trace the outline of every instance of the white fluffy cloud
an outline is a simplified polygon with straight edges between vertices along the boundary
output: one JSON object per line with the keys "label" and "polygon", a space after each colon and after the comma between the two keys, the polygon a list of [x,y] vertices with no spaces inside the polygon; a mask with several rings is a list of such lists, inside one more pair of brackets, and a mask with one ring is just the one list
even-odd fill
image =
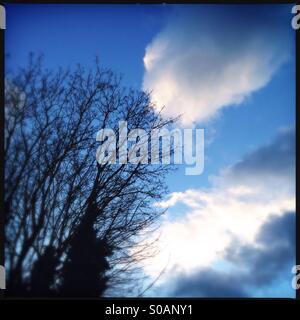
{"label": "white fluffy cloud", "polygon": [[262,226],[272,217],[281,217],[287,212],[293,212],[295,208],[295,201],[294,178],[295,174],[294,139],[294,131],[286,131],[280,133],[273,142],[260,148],[248,155],[238,163],[222,172],[219,176],[213,179],[212,188],[204,190],[200,189],[174,193],[165,201],[156,204],[161,207],[176,209],[176,205],[184,205],[186,209],[185,213],[180,219],[172,220],[171,211],[162,224],[160,231],[160,239],[158,243],[160,253],[145,267],[145,271],[151,276],[155,276],[167,265],[167,271],[161,281],[167,280],[168,274],[174,276],[174,271],[190,273],[201,268],[207,268],[213,266],[217,262],[223,259],[227,249],[235,242],[239,245],[259,246],[255,239]]}
{"label": "white fluffy cloud", "polygon": [[144,59],[145,70],[143,88],[152,92],[152,99],[159,109],[164,106],[163,113],[167,116],[182,115],[182,125],[190,125],[197,121],[205,121],[215,116],[221,108],[240,104],[253,92],[265,86],[279,66],[287,59],[290,48],[290,32],[288,8],[282,13],[282,7],[278,6],[257,8],[246,6],[218,6],[213,9],[203,5],[176,9],[164,28],[147,47]]}

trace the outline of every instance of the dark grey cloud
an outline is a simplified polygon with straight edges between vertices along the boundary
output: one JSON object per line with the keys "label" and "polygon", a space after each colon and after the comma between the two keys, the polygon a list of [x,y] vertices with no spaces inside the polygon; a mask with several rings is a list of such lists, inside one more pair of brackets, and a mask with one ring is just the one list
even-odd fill
{"label": "dark grey cloud", "polygon": [[176,282],[174,291],[172,295],[180,297],[246,297],[247,293],[242,286],[238,284],[242,279],[240,274],[237,275],[221,273],[210,268],[205,269],[201,269],[200,271],[190,275],[187,274],[179,276]]}
{"label": "dark grey cloud", "polygon": [[173,279],[173,295],[178,296],[215,297],[242,297],[251,296],[254,289],[262,289],[272,284],[279,279],[285,279],[290,282],[291,280],[291,269],[295,262],[295,213],[291,212],[287,212],[282,216],[271,217],[268,222],[263,225],[256,239],[256,246],[238,244],[234,241],[226,252],[225,256],[227,261],[235,266],[234,271],[226,272],[222,272],[211,269],[202,269],[191,274],[181,274]]}
{"label": "dark grey cloud", "polygon": [[247,277],[247,281],[249,285],[258,286],[264,286],[269,284],[288,266],[288,275],[290,275],[291,266],[295,264],[295,213],[286,213],[284,216],[271,218],[262,228],[256,239],[258,248],[249,245],[247,246],[236,246],[232,245],[227,251],[226,255],[228,259],[236,264],[237,266],[242,265],[251,266],[251,270]]}
{"label": "dark grey cloud", "polygon": [[257,176],[269,174],[276,175],[276,176],[281,175],[288,176],[286,177],[294,176],[295,162],[295,129],[287,129],[282,132],[268,145],[263,146],[249,154],[245,156],[243,160],[234,165],[233,170],[233,174],[238,177],[242,176],[247,175],[255,174]]}

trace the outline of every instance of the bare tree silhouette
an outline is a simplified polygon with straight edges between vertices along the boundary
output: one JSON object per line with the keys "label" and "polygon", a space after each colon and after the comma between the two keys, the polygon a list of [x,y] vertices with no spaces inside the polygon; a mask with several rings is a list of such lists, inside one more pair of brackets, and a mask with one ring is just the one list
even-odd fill
{"label": "bare tree silhouette", "polygon": [[6,239],[5,252],[9,295],[26,295],[101,296],[107,287],[112,294],[122,294],[122,288],[128,290],[138,287],[133,280],[139,278],[140,262],[153,254],[152,246],[140,240],[155,227],[162,211],[152,206],[153,200],[159,200],[166,190],[164,178],[171,166],[144,164],[97,164],[96,151],[99,144],[96,140],[96,133],[102,128],[109,127],[118,132],[118,121],[123,120],[128,121],[128,128],[142,128],[147,131],[165,127],[174,120],[165,120],[154,110],[147,93],[123,89],[120,78],[111,71],[101,68],[96,61],[93,71],[87,71],[80,65],[74,70],[49,71],[43,67],[42,59],[31,56],[27,67],[7,75],[5,93],[5,201]]}

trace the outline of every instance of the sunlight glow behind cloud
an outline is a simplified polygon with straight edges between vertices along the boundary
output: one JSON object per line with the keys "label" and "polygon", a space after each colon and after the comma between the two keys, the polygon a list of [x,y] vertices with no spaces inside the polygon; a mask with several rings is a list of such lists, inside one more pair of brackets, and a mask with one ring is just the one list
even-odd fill
{"label": "sunlight glow behind cloud", "polygon": [[281,132],[271,143],[260,148],[244,157],[240,162],[222,171],[219,176],[212,180],[212,187],[208,189],[187,190],[183,192],[172,193],[167,200],[156,204],[163,208],[170,208],[183,203],[186,207],[186,212],[184,216],[176,220],[172,220],[171,213],[167,215],[160,230],[161,235],[159,243],[160,252],[146,268],[146,272],[152,276],[156,275],[168,264],[167,271],[161,281],[168,279],[168,274],[174,276],[175,272],[191,273],[200,268],[208,268],[218,261],[223,259],[227,249],[234,243],[238,245],[260,246],[256,241],[257,235],[262,226],[272,217],[281,217],[287,212],[295,211],[294,169],[294,131]]}

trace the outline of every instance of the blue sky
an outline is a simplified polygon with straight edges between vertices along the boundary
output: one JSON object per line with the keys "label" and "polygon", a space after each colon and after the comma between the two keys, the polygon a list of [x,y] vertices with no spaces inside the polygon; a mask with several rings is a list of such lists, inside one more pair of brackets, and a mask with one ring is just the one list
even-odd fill
{"label": "blue sky", "polygon": [[162,9],[157,6],[124,5],[120,6],[115,5],[68,5],[7,5],[7,23],[6,52],[12,55],[10,64],[14,66],[19,65],[24,65],[28,56],[28,52],[42,53],[46,55],[45,61],[48,67],[73,66],[79,63],[91,66],[96,55],[100,57],[102,63],[124,76],[124,84],[140,88],[143,75],[143,57],[146,46],[162,26],[165,13],[169,9]]}
{"label": "blue sky", "polygon": [[[77,63],[92,67],[96,55],[102,64],[123,75],[123,85],[153,90],[156,100],[167,105],[166,115],[176,115],[184,110],[188,110],[182,126],[206,128],[205,168],[201,176],[185,176],[183,166],[167,178],[170,193],[161,205],[170,207],[161,229],[170,235],[179,231],[184,235],[193,219],[196,233],[216,226],[213,232],[208,233],[207,241],[224,242],[224,246],[212,245],[211,250],[194,261],[192,251],[183,258],[173,256],[169,268],[175,270],[175,278],[166,276],[160,281],[166,295],[180,295],[192,295],[209,296],[221,291],[225,296],[230,294],[223,287],[205,291],[207,284],[192,291],[186,290],[187,284],[206,270],[206,274],[225,279],[236,281],[237,272],[224,276],[225,265],[233,265],[237,262],[227,254],[233,250],[232,240],[237,238],[241,252],[254,248],[260,241],[259,235],[271,222],[294,223],[284,218],[293,211],[293,160],[282,163],[289,169],[278,173],[278,164],[271,166],[282,150],[276,148],[275,141],[285,150],[281,158],[294,158],[294,146],[284,149],[293,136],[292,132],[295,125],[295,59],[294,32],[290,26],[291,14],[291,5],[222,6],[210,5],[189,6],[171,5],[7,5],[7,25],[5,45],[6,53],[10,55],[6,65],[8,71],[25,65],[29,52],[45,54],[45,65],[52,69],[61,66],[74,67]],[[250,287],[239,291],[234,288],[229,292],[249,296],[293,296],[294,292],[290,286],[291,278],[289,271],[279,276],[279,271],[290,270],[289,265],[278,264],[283,270],[272,270],[280,279],[276,282],[251,279],[245,274]],[[217,224],[213,213],[206,219],[202,211],[209,212],[214,208],[232,209],[237,215],[227,217],[239,221],[236,228],[241,228],[244,220],[251,225],[244,238],[235,228]],[[172,255],[171,249],[152,263],[156,268],[145,269],[152,277],[165,264],[165,256]],[[160,88],[171,83],[170,95],[166,98]],[[253,258],[253,266],[244,266],[254,272],[255,262],[263,260],[261,256]],[[238,211],[249,209],[256,213],[250,218],[243,216],[248,213]],[[230,203],[216,201],[225,197],[232,199]],[[181,98],[190,101],[184,106],[180,105]],[[189,240],[196,242],[204,240],[195,236]],[[263,165],[265,161],[270,161],[270,170]],[[222,272],[214,275],[216,265]],[[253,169],[255,179],[247,174]],[[189,248],[189,243],[184,243],[182,250]],[[277,258],[283,263],[289,257]],[[278,192],[269,189],[276,185]],[[260,196],[254,194],[256,189],[260,191]],[[180,260],[191,267],[181,265]],[[242,180],[235,179],[241,174]],[[226,286],[227,281],[219,280]],[[233,188],[236,192],[230,197]],[[165,239],[173,240],[172,236]],[[244,168],[240,174],[240,167]]]}

